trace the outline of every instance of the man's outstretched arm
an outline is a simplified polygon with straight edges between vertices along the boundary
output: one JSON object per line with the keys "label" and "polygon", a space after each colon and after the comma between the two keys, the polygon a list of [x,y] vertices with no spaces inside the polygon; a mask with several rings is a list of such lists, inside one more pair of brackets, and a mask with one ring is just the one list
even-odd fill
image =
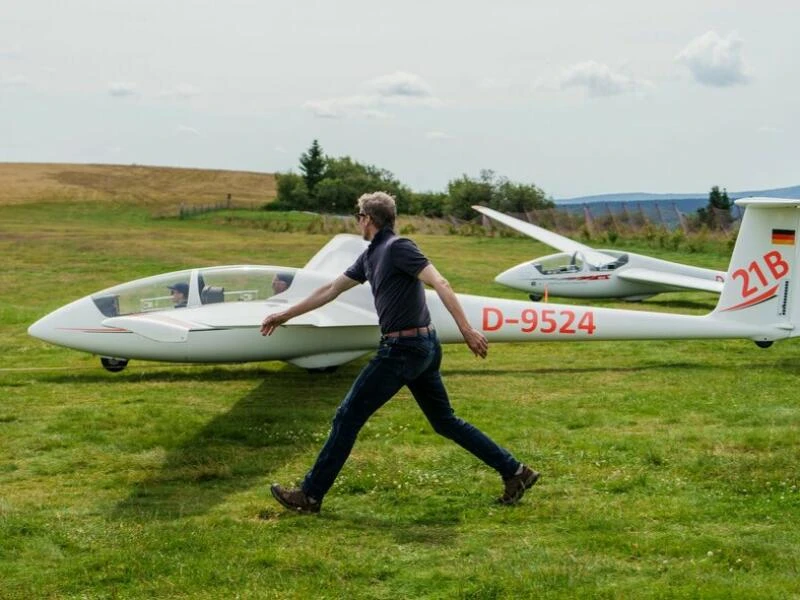
{"label": "man's outstretched arm", "polygon": [[438,271],[433,264],[429,264],[419,273],[418,278],[424,283],[434,289],[441,300],[454,319],[467,345],[475,355],[485,359],[488,352],[488,341],[481,332],[473,328],[467,319],[460,302],[449,283]]}
{"label": "man's outstretched arm", "polygon": [[347,290],[360,283],[342,274],[331,282],[318,288],[302,301],[281,312],[271,314],[264,318],[261,325],[261,335],[271,335],[276,328],[292,318],[313,310],[330,302]]}

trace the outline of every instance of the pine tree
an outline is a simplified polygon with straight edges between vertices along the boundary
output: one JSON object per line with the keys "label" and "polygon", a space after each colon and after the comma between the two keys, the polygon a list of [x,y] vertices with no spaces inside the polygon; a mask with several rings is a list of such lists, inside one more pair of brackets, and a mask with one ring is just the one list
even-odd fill
{"label": "pine tree", "polygon": [[326,165],[326,161],[321,147],[315,138],[312,144],[308,151],[303,153],[300,157],[300,170],[308,191],[310,195],[314,196],[314,191],[318,183],[325,177]]}
{"label": "pine tree", "polygon": [[726,189],[721,192],[718,186],[713,186],[710,191],[707,207],[698,209],[698,221],[702,224],[704,224],[711,228],[725,228],[730,225],[732,219],[730,212],[733,205],[732,201],[728,197]]}
{"label": "pine tree", "polygon": [[718,186],[713,186],[709,194],[709,207],[722,210],[730,210],[733,205],[727,194],[727,191],[724,187],[721,193]]}
{"label": "pine tree", "polygon": [[726,188],[723,188],[720,198],[721,206],[719,207],[729,211],[733,207],[733,203],[728,197]]}

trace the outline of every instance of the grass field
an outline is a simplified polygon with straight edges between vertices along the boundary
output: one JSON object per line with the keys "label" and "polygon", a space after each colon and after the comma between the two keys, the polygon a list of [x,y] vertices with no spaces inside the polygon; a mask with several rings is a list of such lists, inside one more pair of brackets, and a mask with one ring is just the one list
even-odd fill
{"label": "grass field", "polygon": [[[303,264],[329,236],[274,232],[202,219],[153,219],[151,202],[64,200],[49,197],[0,204],[0,247],[5,267],[0,273],[0,598],[800,598],[800,477],[800,409],[797,402],[800,346],[791,340],[763,350],[746,341],[558,343],[493,345],[486,361],[475,359],[464,346],[446,347],[443,373],[457,411],[544,474],[516,508],[496,506],[500,480],[469,455],[432,432],[407,392],[402,392],[368,423],[319,517],[289,515],[270,499],[269,482],[296,482],[313,461],[337,405],[363,362],[346,365],[334,374],[314,375],[281,363],[218,366],[172,365],[134,361],[120,374],[105,373],[96,357],[46,345],[27,336],[26,327],[44,314],[78,297],[125,280],[191,266],[238,263]],[[525,239],[419,235],[414,238],[460,292],[518,297],[491,282],[499,269],[548,250]],[[688,293],[660,296],[633,308],[701,313],[713,308],[714,296]],[[692,254],[659,253],[665,258],[725,268],[725,251]]]}
{"label": "grass field", "polygon": [[167,211],[183,204],[208,204],[224,201],[229,193],[235,202],[261,204],[273,199],[276,193],[275,177],[271,174],[250,172],[127,165],[20,163],[0,163],[0,206],[46,202],[60,204],[87,202],[112,204],[116,201]]}

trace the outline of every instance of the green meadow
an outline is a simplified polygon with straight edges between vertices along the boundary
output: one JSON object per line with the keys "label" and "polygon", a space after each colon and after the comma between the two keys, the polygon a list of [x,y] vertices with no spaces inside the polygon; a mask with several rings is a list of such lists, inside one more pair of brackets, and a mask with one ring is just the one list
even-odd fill
{"label": "green meadow", "polygon": [[[180,365],[134,361],[118,375],[103,371],[97,357],[45,344],[27,336],[26,328],[39,317],[79,297],[130,279],[195,266],[249,263],[302,265],[328,240],[330,234],[276,231],[211,215],[191,219],[157,218],[145,207],[114,199],[88,202],[32,202],[0,206],[0,564],[0,599],[156,598],[553,598],[800,598],[800,408],[798,401],[800,343],[786,340],[764,350],[747,341],[584,342],[493,345],[485,362],[473,357],[465,346],[446,346],[443,373],[457,411],[543,474],[517,507],[497,506],[501,480],[460,448],[434,434],[405,390],[369,421],[319,517],[289,514],[270,498],[270,482],[294,483],[302,477],[325,438],[335,408],[365,360],[344,366],[334,373],[312,375],[286,364]],[[491,281],[499,270],[550,249],[520,237],[472,237],[424,233],[413,237],[459,292],[520,297]],[[640,304],[603,302],[608,306],[701,314],[712,310],[716,297],[701,292],[657,296]],[[692,254],[620,241],[613,245],[699,265],[726,268],[729,248],[711,242]]]}

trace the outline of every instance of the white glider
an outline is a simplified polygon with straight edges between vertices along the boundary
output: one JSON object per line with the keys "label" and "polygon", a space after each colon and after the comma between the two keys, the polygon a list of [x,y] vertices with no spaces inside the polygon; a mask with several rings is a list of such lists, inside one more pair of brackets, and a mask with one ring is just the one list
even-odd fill
{"label": "white glider", "polygon": [[[100,355],[108,370],[122,370],[129,359],[211,363],[280,360],[312,370],[331,369],[376,349],[380,334],[369,285],[355,286],[327,305],[289,321],[268,338],[260,335],[262,317],[306,297],[311,291],[336,277],[366,246],[358,236],[344,235],[334,237],[303,269],[265,266],[228,266],[186,270],[133,281],[87,296],[52,312],[29,327],[28,334],[51,343]],[[492,342],[746,338],[765,348],[775,341],[800,335],[800,279],[794,276],[798,261],[797,231],[800,226],[800,200],[755,198],[736,201],[746,209],[718,306],[708,315],[698,316],[582,306],[549,304],[467,295],[459,295],[469,321]],[[462,335],[435,292],[428,291],[428,304],[440,339],[445,343],[462,343]],[[189,293],[187,307],[172,307],[166,288],[179,282],[188,283]],[[272,282],[276,273],[293,276],[289,289],[273,295]]]}
{"label": "white glider", "polygon": [[641,300],[656,294],[671,291],[696,290],[721,293],[725,276],[725,272],[686,265],[628,252],[609,250],[597,250],[535,225],[483,206],[472,207],[490,218],[557,249],[562,252],[522,263],[499,274],[494,280],[500,284],[527,292],[532,300],[539,300],[545,295],[579,298],[622,298],[628,300]]}

